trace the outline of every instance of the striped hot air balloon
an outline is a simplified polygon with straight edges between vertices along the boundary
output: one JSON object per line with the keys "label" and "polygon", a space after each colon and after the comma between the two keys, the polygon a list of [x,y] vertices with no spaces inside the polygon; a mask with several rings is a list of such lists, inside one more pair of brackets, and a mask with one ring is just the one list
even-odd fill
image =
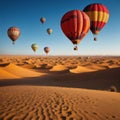
{"label": "striped hot air balloon", "polygon": [[[98,34],[108,21],[109,17],[109,11],[105,5],[98,3],[93,3],[95,4],[91,4],[85,7],[83,11],[90,17],[91,24],[90,28],[93,34],[96,35]],[[93,39],[96,40],[96,37]]]}
{"label": "striped hot air balloon", "polygon": [[13,45],[18,38],[19,38],[20,34],[20,29],[16,27],[10,27],[7,32],[7,33],[9,37],[13,42]]}
{"label": "striped hot air balloon", "polygon": [[79,49],[77,48],[77,44],[83,39],[88,32],[90,28],[90,20],[88,16],[85,12],[78,10],[72,10],[64,14],[61,20],[61,28],[63,32],[69,39],[72,43],[76,45],[74,49],[75,50]]}

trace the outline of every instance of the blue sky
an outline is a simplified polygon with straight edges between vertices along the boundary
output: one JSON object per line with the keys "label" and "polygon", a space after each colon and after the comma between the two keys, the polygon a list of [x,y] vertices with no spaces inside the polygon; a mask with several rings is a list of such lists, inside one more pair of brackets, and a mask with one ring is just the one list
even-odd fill
{"label": "blue sky", "polygon": [[[120,17],[119,13],[120,9],[119,4],[120,6],[120,0],[0,0],[0,50],[0,54],[4,54],[25,55],[45,55],[43,49],[45,46],[49,46],[51,48],[50,55],[120,55],[120,27],[119,20],[120,22]],[[93,41],[93,36],[90,30],[87,35],[86,35],[79,45],[78,44],[79,50],[74,52],[73,47],[74,47],[70,40],[64,35],[60,27],[60,21],[63,15],[70,10],[76,9],[83,10],[86,5],[93,3],[97,3],[102,3],[107,6],[110,12],[110,17],[108,22],[105,26],[101,31],[98,36],[97,35],[98,40],[97,42]],[[21,35],[20,36],[16,42],[13,46],[12,42],[7,35],[7,29],[12,26],[16,26],[19,27],[21,31]],[[34,43],[38,43],[39,48],[36,53],[33,52],[30,45]],[[46,31],[47,28],[52,28],[54,32],[50,35],[48,35]],[[41,25],[40,20],[41,16],[46,18],[46,23]]]}

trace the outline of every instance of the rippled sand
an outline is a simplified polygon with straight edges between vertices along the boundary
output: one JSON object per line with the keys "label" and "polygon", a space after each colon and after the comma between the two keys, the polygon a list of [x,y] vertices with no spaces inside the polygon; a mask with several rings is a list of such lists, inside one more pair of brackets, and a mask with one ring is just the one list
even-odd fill
{"label": "rippled sand", "polygon": [[15,120],[19,119],[32,120],[30,119],[39,120],[45,120],[43,119],[50,120],[66,120],[64,119],[71,120],[108,120],[119,120],[120,116],[120,108],[119,104],[120,98],[120,94],[116,93],[105,92],[89,90],[70,88],[62,88],[43,86],[45,87],[35,86],[16,86],[18,87],[12,86],[7,86],[9,87],[4,87],[0,88],[0,101],[2,101],[2,103],[0,103],[0,119],[11,119]]}

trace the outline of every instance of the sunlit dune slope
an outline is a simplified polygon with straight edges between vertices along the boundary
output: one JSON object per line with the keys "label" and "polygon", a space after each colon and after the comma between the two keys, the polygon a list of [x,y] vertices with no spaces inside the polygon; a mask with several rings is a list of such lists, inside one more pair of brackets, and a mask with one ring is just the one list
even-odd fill
{"label": "sunlit dune slope", "polygon": [[39,71],[39,73],[25,68],[23,68],[12,63],[7,64],[6,66],[2,67],[0,67],[1,72],[0,75],[1,73],[0,79],[15,78],[30,77],[34,77],[44,75],[44,73],[40,73]]}
{"label": "sunlit dune slope", "polygon": [[63,71],[68,69],[63,65],[58,64],[54,66],[49,70],[52,71]]}
{"label": "sunlit dune slope", "polygon": [[77,66],[76,68],[68,70],[72,73],[77,73],[90,72],[94,71],[94,69],[92,69],[85,67],[81,66]]}

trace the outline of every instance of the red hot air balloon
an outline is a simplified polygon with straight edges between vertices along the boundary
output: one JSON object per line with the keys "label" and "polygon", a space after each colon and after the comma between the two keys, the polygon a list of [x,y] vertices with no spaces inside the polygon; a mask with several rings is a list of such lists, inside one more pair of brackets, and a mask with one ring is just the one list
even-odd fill
{"label": "red hot air balloon", "polygon": [[44,47],[44,50],[47,55],[50,51],[50,48],[48,47]]}
{"label": "red hot air balloon", "polygon": [[[70,40],[73,44],[77,45],[85,36],[88,32],[90,28],[90,20],[87,14],[86,13],[79,10],[72,10],[64,14],[61,20],[61,28],[63,32]],[[75,50],[77,50],[78,49],[76,45],[74,49]]]}
{"label": "red hot air balloon", "polygon": [[[98,3],[93,3],[95,4],[91,4],[85,7],[83,11],[90,17],[91,24],[90,28],[93,34],[96,35],[100,32],[100,31],[105,25],[108,21],[109,17],[109,12],[106,6],[102,4]],[[97,39],[95,36],[94,38],[95,42]]]}
{"label": "red hot air balloon", "polygon": [[10,27],[7,32],[7,33],[9,37],[13,42],[13,44],[14,44],[16,40],[17,40],[20,35],[20,29],[16,27]]}
{"label": "red hot air balloon", "polygon": [[46,18],[42,17],[41,16],[40,20],[42,24],[46,22]]}

